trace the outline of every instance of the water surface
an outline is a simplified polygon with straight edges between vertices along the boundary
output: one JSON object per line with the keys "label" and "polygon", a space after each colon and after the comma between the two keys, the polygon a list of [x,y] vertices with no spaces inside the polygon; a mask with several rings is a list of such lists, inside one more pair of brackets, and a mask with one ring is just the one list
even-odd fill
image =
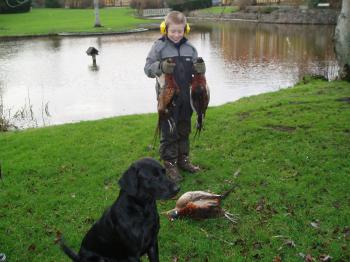
{"label": "water surface", "polygon": [[[4,106],[4,113],[12,116],[17,112],[27,112],[26,118],[34,118],[31,122],[16,121],[18,126],[37,126],[57,124],[96,119],[128,114],[156,112],[156,102],[154,86],[155,80],[147,78],[143,71],[146,56],[153,42],[160,37],[157,31],[136,34],[92,37],[58,37],[36,38],[0,42],[0,93]],[[291,86],[297,82],[304,74],[321,74],[333,79],[336,75],[337,68],[332,39],[335,26],[312,26],[261,24],[245,22],[207,22],[194,25],[188,38],[197,48],[199,55],[203,57],[207,65],[207,79],[211,89],[211,106],[219,105],[247,96],[272,91]],[[95,47],[101,52],[97,57],[97,69],[92,67],[92,59],[84,52],[91,46]]]}

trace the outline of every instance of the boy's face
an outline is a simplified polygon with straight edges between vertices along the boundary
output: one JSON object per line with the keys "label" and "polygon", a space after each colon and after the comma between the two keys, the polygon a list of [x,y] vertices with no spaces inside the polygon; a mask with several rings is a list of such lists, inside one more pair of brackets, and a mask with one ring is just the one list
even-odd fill
{"label": "boy's face", "polygon": [[185,25],[181,24],[169,24],[167,30],[167,35],[169,39],[175,43],[181,42],[180,41],[184,36],[184,31]]}

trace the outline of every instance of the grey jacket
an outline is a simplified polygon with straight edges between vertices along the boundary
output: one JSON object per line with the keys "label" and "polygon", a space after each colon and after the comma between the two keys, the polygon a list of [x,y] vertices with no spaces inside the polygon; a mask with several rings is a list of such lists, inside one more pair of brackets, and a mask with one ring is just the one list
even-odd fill
{"label": "grey jacket", "polygon": [[168,58],[172,58],[176,64],[173,74],[176,82],[180,88],[180,97],[181,97],[189,102],[189,85],[192,78],[193,70],[193,63],[198,57],[198,53],[194,46],[190,43],[184,38],[176,45],[165,36],[155,41],[146,59],[146,63],[144,69],[146,75],[151,78],[157,78],[156,83],[156,92],[158,97],[160,88],[162,87],[160,76],[163,76],[160,66],[160,62]]}

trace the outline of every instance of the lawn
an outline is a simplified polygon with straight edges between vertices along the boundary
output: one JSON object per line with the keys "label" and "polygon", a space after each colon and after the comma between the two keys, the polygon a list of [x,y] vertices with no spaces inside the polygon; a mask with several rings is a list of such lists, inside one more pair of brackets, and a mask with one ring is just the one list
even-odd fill
{"label": "lawn", "polygon": [[[313,80],[281,91],[241,99],[233,103],[211,108],[207,111],[206,128],[195,142],[192,135],[192,160],[204,168],[201,173],[194,175],[183,173],[185,179],[181,184],[181,193],[192,190],[205,190],[220,194],[235,184],[237,188],[223,201],[223,208],[239,216],[238,224],[234,224],[223,218],[202,221],[182,220],[171,222],[161,214],[160,245],[160,261],[304,261],[303,255],[321,262],[322,257],[331,256],[333,261],[350,261],[350,125],[350,84],[346,82]],[[158,158],[158,152],[148,147],[152,142],[157,116],[153,114],[144,114],[13,132],[0,133],[0,155],[3,177],[0,183],[0,251],[6,254],[9,261],[68,261],[55,243],[56,233],[61,232],[70,246],[77,250],[84,234],[92,224],[117,197],[119,190],[117,182],[124,170],[136,159],[146,156]],[[175,200],[157,202],[160,213],[175,207]],[[232,175],[239,169],[241,174],[236,178]]]}
{"label": "lawn", "polygon": [[103,27],[99,28],[94,28],[95,15],[93,9],[39,9],[33,8],[31,12],[18,14],[0,14],[0,36],[34,35],[56,34],[62,32],[115,32],[136,28],[141,24],[153,22],[150,20],[142,19],[134,16],[134,10],[130,8],[106,8],[100,9],[100,19]]}
{"label": "lawn", "polygon": [[227,14],[239,11],[239,7],[237,6],[213,6],[213,7],[197,10],[199,13],[208,14]]}

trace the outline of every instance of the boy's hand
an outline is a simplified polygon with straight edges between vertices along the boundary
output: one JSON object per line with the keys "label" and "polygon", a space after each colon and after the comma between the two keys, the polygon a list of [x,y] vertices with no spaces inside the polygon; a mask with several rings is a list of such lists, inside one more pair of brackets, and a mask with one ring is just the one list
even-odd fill
{"label": "boy's hand", "polygon": [[162,72],[168,74],[172,74],[174,70],[176,64],[170,60],[170,62],[168,59],[161,62],[161,68]]}
{"label": "boy's hand", "polygon": [[202,62],[197,62],[193,64],[194,70],[196,73],[203,74],[206,72],[206,67],[204,61],[200,61]]}

